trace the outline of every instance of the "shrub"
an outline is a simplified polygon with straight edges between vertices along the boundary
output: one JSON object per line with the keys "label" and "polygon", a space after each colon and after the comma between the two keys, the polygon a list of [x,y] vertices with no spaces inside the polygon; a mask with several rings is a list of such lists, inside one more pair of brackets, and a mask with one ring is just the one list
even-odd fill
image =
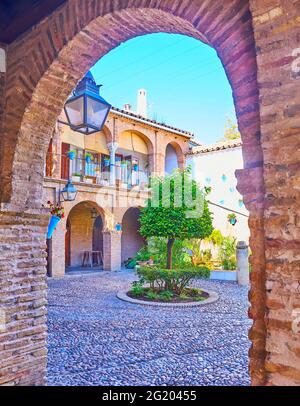
{"label": "shrub", "polygon": [[141,262],[145,261],[149,261],[151,258],[151,254],[148,249],[148,247],[144,246],[146,247],[142,247],[137,253],[135,257],[136,262],[137,261],[141,261]]}
{"label": "shrub", "polygon": [[146,297],[150,299],[151,300],[155,300],[159,299],[159,294],[155,292],[149,291],[148,293],[147,291]]}
{"label": "shrub", "polygon": [[174,295],[171,291],[164,291],[160,293],[159,296],[160,299],[168,301],[172,299]]}
{"label": "shrub", "polygon": [[221,246],[220,251],[219,258],[222,263],[223,269],[228,270],[235,270],[237,266],[236,259],[236,247],[237,241],[235,238],[231,237],[225,237]]}
{"label": "shrub", "polygon": [[[160,237],[152,237],[148,239],[148,251],[151,259],[153,257],[154,262],[160,266],[164,268],[167,260],[167,239]],[[185,267],[191,265],[191,259],[190,255],[186,251],[187,245],[186,241],[176,240],[174,244],[173,253],[173,262],[174,268]]]}
{"label": "shrub", "polygon": [[159,292],[165,291],[169,291],[178,295],[181,295],[186,287],[191,283],[191,281],[203,278],[208,278],[210,274],[209,269],[204,267],[186,268],[177,269],[171,270],[163,269],[155,267],[141,267],[137,272],[139,278],[141,283],[145,283],[149,284],[150,288]]}
{"label": "shrub", "polygon": [[128,292],[134,296],[139,297],[145,296],[144,295],[148,289],[144,288],[142,284],[138,282],[134,282],[132,286],[132,288],[130,292]]}

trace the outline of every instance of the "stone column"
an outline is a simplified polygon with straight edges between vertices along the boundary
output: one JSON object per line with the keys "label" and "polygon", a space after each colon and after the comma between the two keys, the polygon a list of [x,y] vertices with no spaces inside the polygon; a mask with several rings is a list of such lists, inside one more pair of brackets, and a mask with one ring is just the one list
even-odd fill
{"label": "stone column", "polygon": [[242,286],[248,286],[250,282],[249,271],[249,253],[248,246],[245,241],[242,241],[238,242],[236,251],[238,276],[238,284]]}
{"label": "stone column", "polygon": [[63,278],[65,275],[65,240],[66,230],[65,221],[60,221],[56,229],[53,234],[51,241],[49,245],[50,249],[48,261],[50,262],[50,276],[54,278]]}
{"label": "stone column", "polygon": [[103,234],[103,265],[104,271],[121,271],[121,232],[113,231],[105,231]]}
{"label": "stone column", "polygon": [[116,182],[116,160],[115,158],[116,152],[118,148],[118,143],[114,142],[112,142],[107,145],[110,152],[110,184],[111,186],[115,186]]}

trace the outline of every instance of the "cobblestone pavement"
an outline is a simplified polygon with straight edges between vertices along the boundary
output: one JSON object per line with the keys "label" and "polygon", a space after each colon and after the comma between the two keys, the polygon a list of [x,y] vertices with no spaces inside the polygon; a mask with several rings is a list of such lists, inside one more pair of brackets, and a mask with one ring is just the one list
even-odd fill
{"label": "cobblestone pavement", "polygon": [[49,340],[48,385],[109,385],[113,386],[122,385],[156,385],[160,386],[171,385],[249,385],[247,352],[249,348],[247,334],[252,322],[247,317],[247,289],[239,287],[234,283],[203,281],[198,282],[201,287],[220,293],[220,300],[216,303],[198,308],[175,309],[149,307],[125,303],[116,298],[116,292],[127,288],[134,277],[133,273],[124,271],[117,273],[102,273],[84,276],[68,276],[62,280],[49,280]]}

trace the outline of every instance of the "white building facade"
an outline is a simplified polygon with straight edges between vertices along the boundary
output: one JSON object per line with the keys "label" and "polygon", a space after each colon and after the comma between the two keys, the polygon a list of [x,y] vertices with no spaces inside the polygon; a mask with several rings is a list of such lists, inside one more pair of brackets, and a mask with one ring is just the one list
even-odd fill
{"label": "white building facade", "polygon": [[[209,196],[210,205],[210,209],[214,217],[214,228],[220,230],[224,236],[233,236],[239,241],[244,241],[248,242],[250,234],[248,223],[248,213],[243,202],[242,197],[237,190],[237,181],[235,175],[235,171],[243,168],[242,145],[241,140],[235,140],[215,144],[210,146],[201,146],[193,147],[191,153],[188,155],[187,164],[192,166],[193,174],[194,178],[202,185],[209,186],[212,190]],[[236,215],[237,222],[234,226],[229,223],[228,216],[231,212]]]}

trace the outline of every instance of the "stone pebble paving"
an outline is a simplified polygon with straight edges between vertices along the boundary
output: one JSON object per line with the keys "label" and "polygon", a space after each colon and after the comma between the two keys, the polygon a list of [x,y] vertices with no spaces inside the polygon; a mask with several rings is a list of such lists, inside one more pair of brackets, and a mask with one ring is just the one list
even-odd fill
{"label": "stone pebble paving", "polygon": [[198,308],[160,308],[130,304],[116,298],[116,293],[127,289],[135,278],[134,273],[127,270],[116,273],[103,273],[80,276],[69,276],[61,280],[49,280],[48,355],[48,386],[55,386],[189,386],[246,386],[250,384],[248,372],[248,354],[249,346],[248,333],[251,323],[247,316],[248,302],[246,289],[229,282],[198,281],[197,285],[220,294],[219,302]]}

